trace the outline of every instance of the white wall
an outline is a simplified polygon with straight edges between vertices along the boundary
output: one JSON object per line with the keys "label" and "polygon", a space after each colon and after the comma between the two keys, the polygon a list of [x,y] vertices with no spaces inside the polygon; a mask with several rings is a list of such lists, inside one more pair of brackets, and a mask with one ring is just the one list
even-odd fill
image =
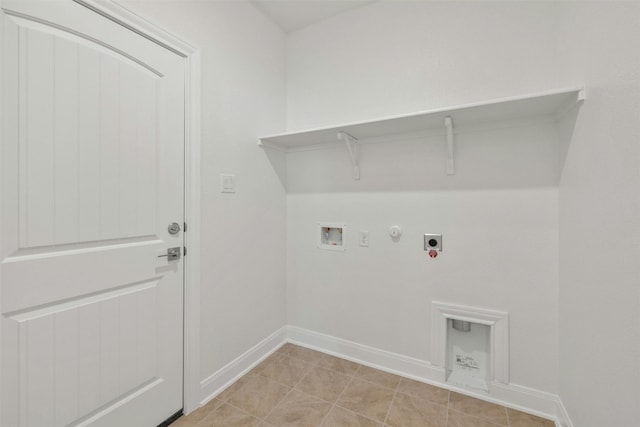
{"label": "white wall", "polygon": [[[285,102],[284,35],[245,2],[135,2],[136,10],[203,49],[203,202],[202,377],[207,377],[285,323],[284,229],[286,221],[288,323],[427,361],[430,357],[430,302],[436,300],[493,308],[510,312],[512,382],[560,394],[576,426],[633,426],[640,417],[639,330],[640,310],[638,251],[639,168],[638,123],[639,3],[463,2],[381,2],[343,14],[288,36]],[[280,154],[255,150],[255,136],[283,130],[285,104],[289,131],[582,84],[588,87],[588,100],[580,113],[559,190],[557,185],[564,156],[553,127],[520,128],[517,138],[498,129],[459,137],[458,175],[446,178],[440,140],[363,146],[362,181],[351,180],[348,160],[342,149],[290,154],[286,172]],[[347,222],[351,244],[346,253],[325,252],[315,249],[315,221]],[[445,251],[436,261],[428,260],[420,247],[423,232],[443,232]],[[234,196],[218,194],[218,174],[237,173],[239,192]],[[371,231],[371,247],[362,248],[354,244],[359,228]],[[405,236],[393,243],[385,233],[391,224],[401,224]],[[603,252],[588,239],[593,230],[604,236]],[[288,172],[288,196],[281,184]]]}
{"label": "white wall", "polygon": [[[275,152],[268,155],[256,146],[256,135],[272,133],[283,128],[285,119],[285,46],[284,33],[247,2],[229,1],[202,2],[180,1],[126,2],[136,12],[201,49],[202,57],[202,202],[201,375],[205,379],[285,324],[285,190],[279,176],[284,170],[284,161]],[[237,180],[237,194],[220,194],[220,173],[236,174]]]}
{"label": "white wall", "polygon": [[384,1],[355,9],[288,36],[288,129],[293,130],[360,120],[433,108],[546,90],[556,85],[558,77],[554,47],[557,37],[554,5],[544,2],[460,2]]}
{"label": "white wall", "polygon": [[[424,360],[430,360],[431,302],[435,300],[507,311],[510,315],[511,382],[540,390],[557,393],[558,327],[558,226],[557,187],[562,161],[558,132],[549,124],[533,128],[499,129],[458,136],[456,177],[445,176],[444,138],[362,146],[361,181],[353,181],[344,148],[288,154],[288,322],[293,325]],[[288,36],[288,128],[294,130],[548,90],[559,87],[556,51],[556,7],[551,3],[380,2],[345,13]],[[315,248],[315,221],[347,222],[349,247],[346,253],[324,252]],[[436,260],[430,260],[422,248],[422,233],[443,233],[445,252]],[[358,229],[371,231],[371,246],[363,249],[355,244]],[[386,232],[392,224],[400,224],[405,232],[399,243],[392,242]]]}
{"label": "white wall", "polygon": [[[424,360],[431,360],[431,304],[434,300],[506,311],[510,313],[511,341],[511,382],[553,392],[556,386],[557,331],[557,192],[553,189],[532,189],[527,191],[517,190],[340,193],[296,194],[288,197],[288,311],[290,324],[384,350]],[[319,250],[316,246],[314,223],[318,221],[344,221],[348,227],[348,250],[344,253]],[[434,261],[422,250],[422,235],[426,232],[443,233],[444,252]],[[403,234],[399,242],[393,242],[386,232],[394,223],[402,226]],[[369,230],[370,247],[358,247],[357,230]]]}
{"label": "white wall", "polygon": [[625,427],[637,426],[640,421],[640,273],[640,39],[640,3],[636,2],[567,3],[560,48],[563,67],[568,79],[585,82],[589,97],[580,111],[560,188],[560,395],[576,427],[614,426]]}

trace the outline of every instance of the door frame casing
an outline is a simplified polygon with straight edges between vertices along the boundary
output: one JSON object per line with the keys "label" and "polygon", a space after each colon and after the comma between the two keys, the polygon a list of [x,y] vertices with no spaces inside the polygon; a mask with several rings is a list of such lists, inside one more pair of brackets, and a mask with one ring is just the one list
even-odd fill
{"label": "door frame casing", "polygon": [[[183,410],[186,415],[200,406],[200,271],[201,266],[200,253],[200,196],[201,102],[200,97],[201,75],[200,50],[136,14],[112,0],[72,0],[75,2],[96,12],[103,16],[173,52],[183,58],[185,69],[185,123],[184,146],[185,153],[184,184],[184,217],[189,229],[184,234],[184,242],[189,254],[183,258],[184,268],[184,310],[183,353]],[[4,48],[0,45],[0,82],[3,82]],[[3,112],[0,105],[0,140],[4,137]],[[0,197],[0,218],[5,208]],[[0,382],[2,379],[2,361],[0,353]],[[4,184],[0,175],[0,191],[4,190]],[[0,33],[4,31],[4,25],[0,21]],[[0,98],[4,88],[0,85]],[[0,402],[2,402],[2,395],[0,389]],[[0,0],[0,9],[4,5]],[[0,421],[2,416],[0,404]],[[0,327],[0,340],[2,339]]]}

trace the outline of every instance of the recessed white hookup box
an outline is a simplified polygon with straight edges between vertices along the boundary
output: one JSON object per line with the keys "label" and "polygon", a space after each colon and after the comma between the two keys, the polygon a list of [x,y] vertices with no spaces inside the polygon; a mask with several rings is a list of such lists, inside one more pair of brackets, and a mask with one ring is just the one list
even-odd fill
{"label": "recessed white hookup box", "polygon": [[344,223],[340,223],[318,222],[316,234],[317,235],[318,247],[320,249],[338,251],[346,251],[346,226]]}

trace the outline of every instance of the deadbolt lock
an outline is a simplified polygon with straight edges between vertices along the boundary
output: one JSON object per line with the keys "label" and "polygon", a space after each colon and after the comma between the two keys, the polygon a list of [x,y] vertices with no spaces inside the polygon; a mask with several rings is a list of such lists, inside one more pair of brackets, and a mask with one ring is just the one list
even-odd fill
{"label": "deadbolt lock", "polygon": [[175,222],[172,222],[168,227],[168,233],[174,235],[180,232],[180,228],[181,229],[179,224]]}

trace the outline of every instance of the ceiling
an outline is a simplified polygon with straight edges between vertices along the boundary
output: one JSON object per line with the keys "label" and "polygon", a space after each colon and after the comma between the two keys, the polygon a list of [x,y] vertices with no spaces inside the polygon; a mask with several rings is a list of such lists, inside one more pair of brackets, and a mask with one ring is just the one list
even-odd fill
{"label": "ceiling", "polygon": [[377,0],[250,0],[256,7],[283,29],[287,33],[300,29],[330,17],[334,16],[347,10],[359,7],[375,2]]}

